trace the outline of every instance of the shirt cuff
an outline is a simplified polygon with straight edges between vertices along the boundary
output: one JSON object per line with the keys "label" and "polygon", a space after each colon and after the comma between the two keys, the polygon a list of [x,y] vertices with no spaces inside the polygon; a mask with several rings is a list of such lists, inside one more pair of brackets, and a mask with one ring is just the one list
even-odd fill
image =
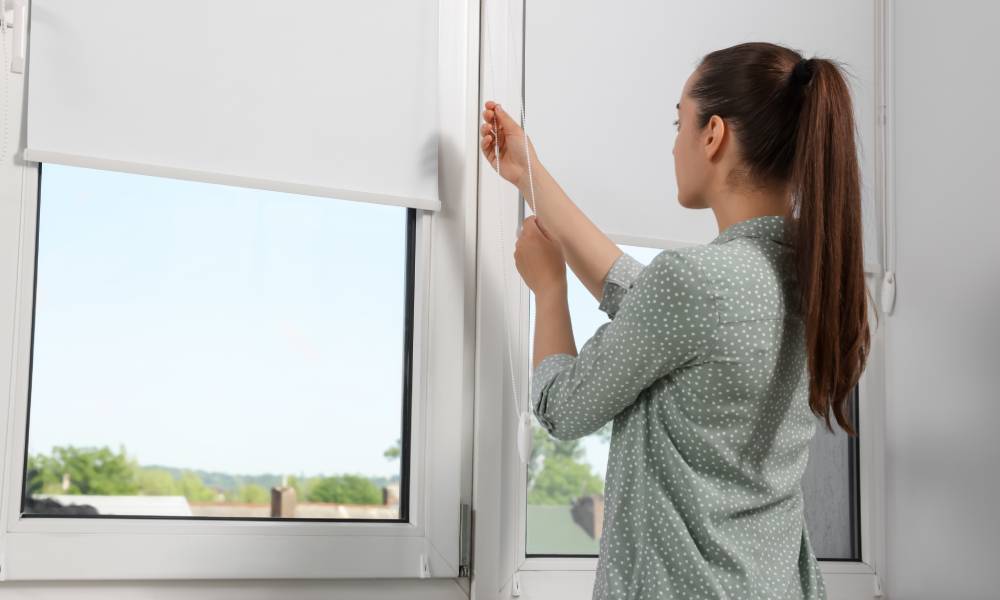
{"label": "shirt cuff", "polygon": [[623,253],[612,265],[604,281],[602,299],[599,305],[599,309],[605,312],[609,317],[613,319],[623,299],[635,280],[646,266],[627,253]]}
{"label": "shirt cuff", "polygon": [[555,353],[547,356],[536,366],[532,373],[531,394],[532,410],[538,421],[550,434],[553,430],[555,424],[546,413],[547,409],[548,391],[558,374],[576,361],[576,356],[566,353]]}

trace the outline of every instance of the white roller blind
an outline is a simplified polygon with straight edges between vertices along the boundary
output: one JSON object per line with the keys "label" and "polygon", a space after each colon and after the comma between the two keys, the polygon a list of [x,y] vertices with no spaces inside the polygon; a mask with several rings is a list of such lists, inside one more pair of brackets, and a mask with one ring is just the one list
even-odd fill
{"label": "white roller blind", "polygon": [[233,0],[175,0],[168,2],[125,0],[33,0],[31,10],[28,75],[27,160],[53,162],[435,210],[440,207],[438,195],[438,9],[437,0],[391,0],[342,2]]}
{"label": "white roller blind", "polygon": [[525,84],[527,128],[540,159],[576,203],[602,230],[628,244],[707,243],[719,233],[712,211],[686,209],[678,203],[673,157],[675,108],[685,81],[706,53],[746,41],[768,41],[792,47],[810,57],[817,54],[847,63],[856,111],[862,173],[866,263],[879,263],[878,223],[873,185],[875,125],[875,13],[870,0],[849,0],[833,3],[822,0],[708,0],[696,2],[664,2],[660,0],[623,0],[612,5],[598,0],[530,2],[526,12]]}

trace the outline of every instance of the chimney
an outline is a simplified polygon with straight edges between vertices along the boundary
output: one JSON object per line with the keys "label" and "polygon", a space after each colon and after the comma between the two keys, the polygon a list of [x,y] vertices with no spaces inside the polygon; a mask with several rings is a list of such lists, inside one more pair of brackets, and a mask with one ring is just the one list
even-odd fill
{"label": "chimney", "polygon": [[271,487],[271,517],[295,517],[296,509],[296,495],[295,488],[284,485]]}
{"label": "chimney", "polygon": [[394,483],[386,485],[382,489],[382,501],[383,505],[397,505],[399,502],[399,484]]}
{"label": "chimney", "polygon": [[573,504],[571,508],[572,519],[593,539],[599,539],[603,528],[603,521],[604,499],[602,494],[594,494],[594,495],[579,497]]}

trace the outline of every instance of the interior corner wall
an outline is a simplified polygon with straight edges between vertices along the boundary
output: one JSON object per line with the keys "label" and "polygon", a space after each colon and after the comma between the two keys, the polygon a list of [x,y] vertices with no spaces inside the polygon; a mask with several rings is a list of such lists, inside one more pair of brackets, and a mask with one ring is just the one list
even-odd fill
{"label": "interior corner wall", "polygon": [[894,1],[895,109],[895,185],[897,296],[894,314],[885,319],[887,327],[886,488],[886,592],[891,600],[984,599],[1000,595],[1000,517],[996,514],[1000,498],[1000,364],[1000,224],[997,168],[1000,163],[1000,51],[996,46],[1000,4],[986,0],[947,3],[930,0]]}

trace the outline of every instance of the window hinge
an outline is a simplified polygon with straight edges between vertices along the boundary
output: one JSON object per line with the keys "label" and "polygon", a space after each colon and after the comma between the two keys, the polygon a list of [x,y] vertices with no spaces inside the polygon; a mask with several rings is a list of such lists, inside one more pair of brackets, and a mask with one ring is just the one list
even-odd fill
{"label": "window hinge", "polygon": [[460,506],[460,532],[459,555],[459,577],[471,577],[472,569],[473,514],[471,504],[463,503]]}
{"label": "window hinge", "polygon": [[873,598],[882,598],[883,596],[882,586],[881,585],[880,576],[876,573],[874,576],[874,583]]}

